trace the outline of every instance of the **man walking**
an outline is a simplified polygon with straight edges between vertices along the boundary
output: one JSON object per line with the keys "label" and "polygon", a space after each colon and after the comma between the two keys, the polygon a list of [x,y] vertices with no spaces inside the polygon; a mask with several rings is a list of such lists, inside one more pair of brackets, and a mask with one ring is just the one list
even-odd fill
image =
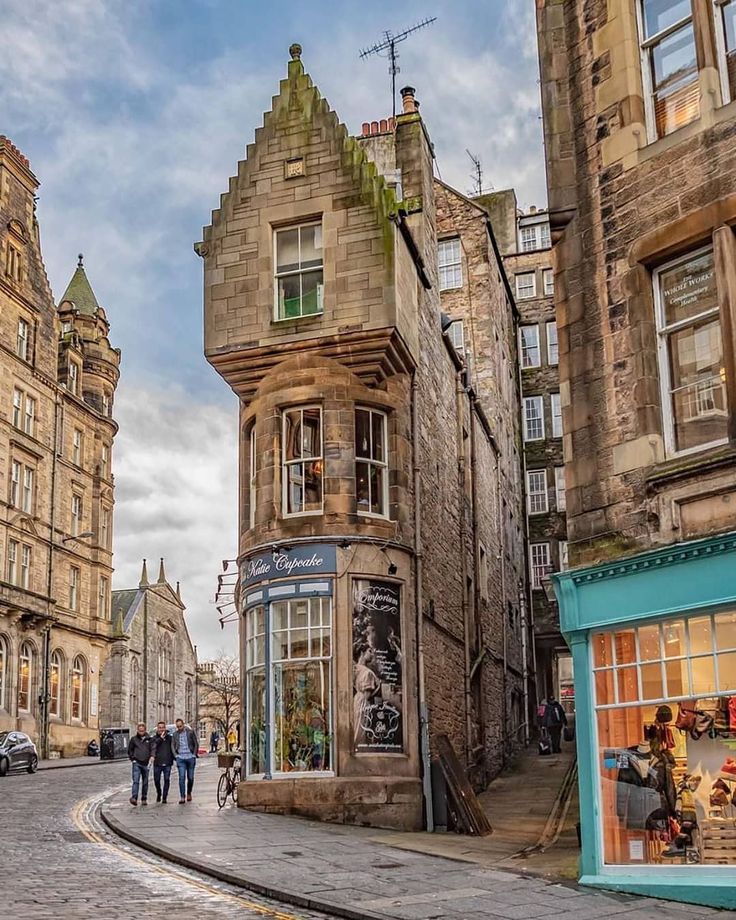
{"label": "man walking", "polygon": [[132,763],[132,788],[130,800],[130,804],[134,806],[138,805],[139,786],[141,786],[141,804],[146,806],[147,802],[149,771],[149,764],[152,752],[151,745],[151,740],[147,733],[145,723],[138,723],[136,734],[129,740],[128,755]]}
{"label": "man walking", "polygon": [[[152,740],[152,749],[154,768],[154,782],[157,793],[156,801],[166,805],[170,784],[171,771],[174,761],[174,754],[172,746],[172,736],[167,730],[165,722],[161,721],[157,725],[156,734]],[[163,790],[160,782],[163,775]]]}
{"label": "man walking", "polygon": [[175,724],[176,728],[172,738],[172,746],[178,772],[180,796],[179,804],[184,804],[192,801],[192,793],[198,746],[197,738],[191,727],[185,725],[183,719],[177,719]]}
{"label": "man walking", "polygon": [[210,753],[214,753],[217,752],[218,745],[219,741],[219,735],[217,731],[213,730],[210,736]]}
{"label": "man walking", "polygon": [[544,726],[549,732],[552,750],[552,753],[560,753],[561,749],[560,744],[563,727],[567,724],[567,718],[563,708],[560,703],[556,700],[554,694],[550,694],[546,703],[543,721]]}

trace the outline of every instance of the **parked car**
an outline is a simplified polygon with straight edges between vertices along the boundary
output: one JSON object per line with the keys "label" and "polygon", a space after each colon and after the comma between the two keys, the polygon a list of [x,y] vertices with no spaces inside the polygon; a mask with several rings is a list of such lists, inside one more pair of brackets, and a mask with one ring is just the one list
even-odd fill
{"label": "parked car", "polygon": [[4,776],[9,772],[18,772],[24,770],[29,773],[35,773],[38,766],[38,753],[35,745],[28,735],[18,731],[2,731],[0,735],[0,776]]}

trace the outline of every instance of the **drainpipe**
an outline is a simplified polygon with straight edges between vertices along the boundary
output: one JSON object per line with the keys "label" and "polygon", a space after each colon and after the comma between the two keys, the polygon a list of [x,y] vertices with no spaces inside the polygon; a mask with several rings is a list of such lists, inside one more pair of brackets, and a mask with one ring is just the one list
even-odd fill
{"label": "drainpipe", "polygon": [[466,467],[465,460],[465,448],[463,434],[463,399],[465,392],[462,376],[462,370],[457,370],[456,375],[456,404],[458,467],[458,483],[460,502],[460,512],[459,531],[462,589],[462,610],[464,641],[464,686],[465,708],[465,741],[466,769],[470,769],[472,746],[472,699],[470,673],[472,663],[471,656],[469,612],[469,601],[467,589],[467,562],[466,555],[467,533],[464,496]]}
{"label": "drainpipe", "polygon": [[426,825],[427,832],[434,832],[429,733],[429,719],[426,695],[423,629],[423,599],[421,501],[421,474],[419,453],[418,384],[415,371],[412,378],[411,391],[411,416],[413,460],[414,524],[414,583],[416,627],[418,688],[418,698],[420,733],[420,754],[422,762],[422,780]]}
{"label": "drainpipe", "polygon": [[524,713],[524,740],[525,746],[528,746],[530,738],[529,713],[529,685],[528,662],[528,624],[526,595],[523,589],[523,583],[519,583],[519,600],[521,615],[521,627],[522,655],[523,659],[522,668]]}
{"label": "drainpipe", "polygon": [[[503,730],[505,734],[508,721],[507,679],[508,667],[508,639],[507,632],[508,626],[507,603],[505,592],[505,533],[501,499],[502,489],[500,456],[497,460],[496,495],[498,514],[498,527],[500,543],[499,552],[501,587],[501,613],[503,649]],[[502,748],[502,764],[506,765],[506,745],[504,736]]]}
{"label": "drainpipe", "polygon": [[[475,416],[478,400],[474,390],[468,389],[470,404],[469,410],[470,428],[470,454],[472,539],[474,556],[474,608],[475,612],[474,633],[476,654],[479,656],[472,666],[470,674],[471,688],[472,693],[472,678],[477,669],[482,694],[484,646],[483,620],[480,614],[482,601],[481,569],[480,562],[480,550],[478,530],[477,493],[477,482],[476,478],[477,462],[476,440],[477,432]],[[479,743],[483,751],[483,761],[484,771],[488,768],[487,760],[485,707],[481,705],[477,714],[478,724]]]}

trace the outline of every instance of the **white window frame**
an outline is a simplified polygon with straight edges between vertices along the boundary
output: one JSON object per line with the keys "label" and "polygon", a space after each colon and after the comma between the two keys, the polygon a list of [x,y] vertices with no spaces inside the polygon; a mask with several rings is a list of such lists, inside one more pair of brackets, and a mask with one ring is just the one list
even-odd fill
{"label": "white window frame", "polygon": [[251,529],[255,526],[256,516],[257,482],[256,427],[255,429],[255,421],[251,426],[249,434],[249,528]]}
{"label": "white window frame", "polygon": [[[660,139],[657,132],[651,65],[651,52],[659,43],[681,28],[689,21],[693,24],[694,42],[698,42],[695,33],[694,11],[691,2],[689,15],[684,17],[666,28],[646,38],[645,22],[643,8],[644,0],[636,0],[636,5],[642,82],[644,95],[644,102],[647,136],[649,144]],[[696,71],[694,82],[698,82],[699,74],[696,62]],[[699,109],[699,115],[688,124],[702,116],[702,109]],[[668,134],[675,133],[678,128]],[[669,136],[663,133],[662,137]]]}
{"label": "white window frame", "polygon": [[71,536],[78,536],[82,531],[83,501],[82,496],[77,493],[73,493],[71,499]]}
{"label": "white window frame", "polygon": [[554,272],[552,268],[545,268],[543,271],[543,291],[545,296],[554,296]]}
{"label": "white window frame", "polygon": [[77,396],[79,389],[79,368],[77,363],[70,359],[68,364],[67,385],[67,389],[72,395]]}
{"label": "white window frame", "polygon": [[7,557],[7,565],[6,570],[8,583],[18,586],[18,570],[20,542],[15,540],[10,539],[8,542]]}
{"label": "white window frame", "polygon": [[[541,367],[541,353],[539,324],[524,324],[519,326],[519,351],[521,368],[524,370],[537,368]],[[530,345],[526,345],[524,338],[525,332],[532,332],[535,341]],[[536,362],[528,359],[530,351],[536,349]]]}
{"label": "white window frame", "polygon": [[[528,271],[526,272],[520,272],[515,275],[515,288],[517,300],[527,300],[536,297],[536,271]],[[520,279],[531,277],[532,281],[531,287],[530,289],[531,293],[522,293],[522,289],[520,283]]]}
{"label": "white window frame", "polygon": [[[721,82],[722,104],[726,105],[733,100],[729,80],[727,56],[729,52],[726,43],[726,34],[724,24],[724,8],[735,0],[713,0],[714,6],[714,13],[715,33],[719,73]],[[736,49],[731,50],[736,54]]]}
{"label": "white window frame", "polygon": [[568,540],[560,540],[558,543],[559,565],[559,571],[563,571],[567,570],[569,566],[568,549]]}
{"label": "white window frame", "polygon": [[21,548],[19,570],[20,581],[19,586],[25,590],[30,590],[31,580],[32,556],[32,549],[30,545],[21,542]]}
{"label": "white window frame", "polygon": [[101,449],[100,464],[101,478],[106,480],[109,479],[110,468],[110,450],[108,444],[102,444]]}
{"label": "white window frame", "polygon": [[447,335],[450,341],[458,355],[463,355],[465,351],[465,347],[464,324],[463,320],[453,320],[447,329]]}
{"label": "white window frame", "polygon": [[[557,366],[559,363],[559,355],[558,332],[556,320],[546,322],[546,327],[547,357],[549,366]],[[554,331],[554,335],[551,335],[552,331]]]}
{"label": "white window frame", "polygon": [[[544,440],[545,436],[544,401],[543,396],[539,395],[524,397],[522,401],[523,415],[523,441],[526,443],[536,441]],[[538,436],[530,436],[528,424],[530,420],[539,421],[541,432]],[[527,410],[527,406],[533,403],[538,406],[538,415],[535,415],[534,419],[530,419]]]}
{"label": "white window frame", "polygon": [[28,394],[24,394],[24,398],[25,406],[23,420],[23,432],[32,436],[34,435],[36,415],[36,399]]}
{"label": "white window frame", "polygon": [[[529,543],[530,582],[532,590],[543,590],[542,579],[552,571],[552,567],[549,542]],[[541,556],[546,556],[546,562],[540,561]]]}
{"label": "white window frame", "polygon": [[[305,516],[316,516],[324,513],[324,481],[325,477],[324,462],[324,414],[321,406],[316,404],[301,405],[284,407],[281,413],[282,417],[281,458],[282,493],[282,516],[290,518]],[[303,427],[303,412],[307,410],[318,410],[320,420],[320,452],[318,456],[286,461],[286,425],[288,412],[302,412],[302,429]],[[288,491],[289,485],[288,466],[303,464],[322,461],[322,473],[321,504],[319,509],[296,511],[289,511]]]}
{"label": "white window frame", "polygon": [[544,469],[527,470],[527,514],[530,516],[545,514],[549,511],[547,472],[545,467]]}
{"label": "white window frame", "polygon": [[9,502],[11,507],[20,508],[21,502],[21,493],[23,473],[23,466],[18,460],[12,460],[11,465],[10,487]]}
{"label": "white window frame", "polygon": [[23,476],[21,492],[21,509],[25,514],[33,514],[34,500],[35,471],[32,467],[23,466]]}
{"label": "white window frame", "polygon": [[[324,233],[322,220],[313,220],[273,228],[273,267],[274,289],[274,321],[279,322],[297,321],[304,318],[322,315],[324,308],[323,304],[324,286]],[[283,277],[293,277],[313,273],[320,270],[323,274],[323,278],[317,289],[317,311],[313,313],[305,313],[301,311],[303,304],[303,297],[302,288],[300,282],[300,313],[295,316],[282,316],[279,299],[279,279]],[[278,271],[278,234],[286,232],[291,230],[299,230],[298,252],[299,260],[299,268],[289,271]],[[322,266],[301,267],[301,230],[311,227],[320,227],[322,243]]]}
{"label": "white window frame", "polygon": [[102,619],[108,619],[109,603],[109,580],[105,575],[100,575],[98,590],[98,617]]}
{"label": "white window frame", "polygon": [[[686,319],[666,325],[660,278],[662,273],[678,265],[689,261],[707,252],[713,252],[713,246],[709,244],[661,265],[652,274],[654,295],[655,315],[658,339],[658,359],[660,383],[660,396],[665,444],[665,450],[668,457],[681,456],[702,451],[727,443],[728,437],[677,451],[676,445],[671,388],[672,379],[670,361],[668,351],[668,339],[669,335],[710,316],[719,316],[718,306]],[[716,274],[716,286],[719,279]]]}
{"label": "white window frame", "polygon": [[[357,513],[362,517],[387,518],[389,514],[389,498],[388,479],[389,475],[388,462],[388,444],[387,437],[388,433],[387,416],[385,412],[364,406],[355,406],[355,422],[357,430],[357,412],[364,412],[369,414],[369,422],[370,440],[368,457],[358,457],[356,449],[355,464],[356,490],[356,502],[357,500],[357,463],[363,463],[368,467],[369,477],[369,508],[371,503],[370,480],[370,467],[375,467],[383,470],[381,497],[381,511],[377,512],[366,510],[357,509]],[[384,460],[378,460],[373,458],[373,420],[374,416],[380,417],[381,421],[384,450]]]}
{"label": "white window frame", "polygon": [[550,248],[551,244],[549,221],[539,221],[534,224],[519,224],[519,237],[518,242],[519,252],[526,253],[540,250]]}
{"label": "white window frame", "polygon": [[18,321],[16,345],[16,354],[24,361],[28,361],[30,330],[30,325],[26,319],[20,317]]}
{"label": "white window frame", "polygon": [[13,425],[16,429],[23,430],[24,412],[24,392],[16,386],[13,391]]}
{"label": "white window frame", "polygon": [[79,593],[81,572],[79,567],[75,566],[70,566],[69,573],[69,609],[76,612],[79,608]]}
{"label": "white window frame", "polygon": [[[438,240],[438,263],[439,291],[452,290],[462,288],[463,284],[462,259],[462,248],[460,236]],[[443,279],[443,268],[446,274],[451,274],[450,283],[446,283],[447,279]]]}
{"label": "white window frame", "polygon": [[72,451],[72,461],[76,466],[80,467],[82,466],[83,452],[83,433],[81,429],[74,428],[73,432]]}
{"label": "white window frame", "polygon": [[552,438],[563,438],[563,433],[562,412],[560,398],[560,392],[556,393],[550,393],[551,434]]}
{"label": "white window frame", "polygon": [[86,663],[80,654],[73,659],[71,674],[71,700],[70,713],[72,721],[77,722],[83,722],[86,715],[86,700],[85,700],[87,680],[87,670]]}
{"label": "white window frame", "polygon": [[106,507],[102,506],[100,510],[100,544],[104,549],[109,549],[110,535],[110,509]]}
{"label": "white window frame", "polygon": [[566,512],[566,495],[565,472],[564,466],[554,466],[555,484],[555,494],[556,508],[558,512]]}

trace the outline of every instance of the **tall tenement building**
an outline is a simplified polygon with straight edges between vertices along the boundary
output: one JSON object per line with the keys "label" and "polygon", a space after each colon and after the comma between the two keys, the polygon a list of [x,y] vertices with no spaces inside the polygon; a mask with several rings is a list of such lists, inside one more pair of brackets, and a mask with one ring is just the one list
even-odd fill
{"label": "tall tenement building", "polygon": [[205,355],[240,398],[240,517],[238,607],[240,613],[246,776],[239,788],[240,805],[370,825],[415,828],[443,821],[442,794],[430,764],[446,734],[479,789],[498,771],[525,731],[525,578],[522,480],[519,471],[519,404],[513,300],[484,210],[433,180],[431,140],[411,88],[403,89],[403,110],[394,123],[365,123],[361,137],[353,139],[304,72],[299,46],[292,46],[288,75],[196,248],[204,260]]}
{"label": "tall tenement building", "polygon": [[522,399],[523,464],[525,481],[531,608],[535,652],[537,700],[541,701],[554,692],[570,716],[575,711],[572,657],[560,630],[558,604],[551,596],[549,574],[567,568],[566,500],[562,442],[562,427],[557,329],[554,296],[554,281],[549,216],[546,210],[530,207],[526,213],[519,209],[514,189],[482,194],[476,200],[488,209],[519,313],[518,349]]}
{"label": "tall tenement building", "polygon": [[39,744],[42,755],[55,752],[67,757],[82,753],[98,728],[100,672],[106,658],[111,633],[110,610],[113,510],[112,445],[118,427],[111,416],[121,353],[109,344],[109,323],[88,282],[81,260],[65,293],[56,307],[42,260],[34,196],[39,185],[26,159],[7,138],[0,136],[0,731],[27,731]]}
{"label": "tall tenement building", "polygon": [[736,2],[727,0],[537,0],[542,87],[559,346],[570,570],[553,576],[559,600],[562,629],[571,645],[575,668],[582,835],[582,877],[589,884],[736,908],[733,874],[736,860],[732,802],[736,785],[736,357]]}

